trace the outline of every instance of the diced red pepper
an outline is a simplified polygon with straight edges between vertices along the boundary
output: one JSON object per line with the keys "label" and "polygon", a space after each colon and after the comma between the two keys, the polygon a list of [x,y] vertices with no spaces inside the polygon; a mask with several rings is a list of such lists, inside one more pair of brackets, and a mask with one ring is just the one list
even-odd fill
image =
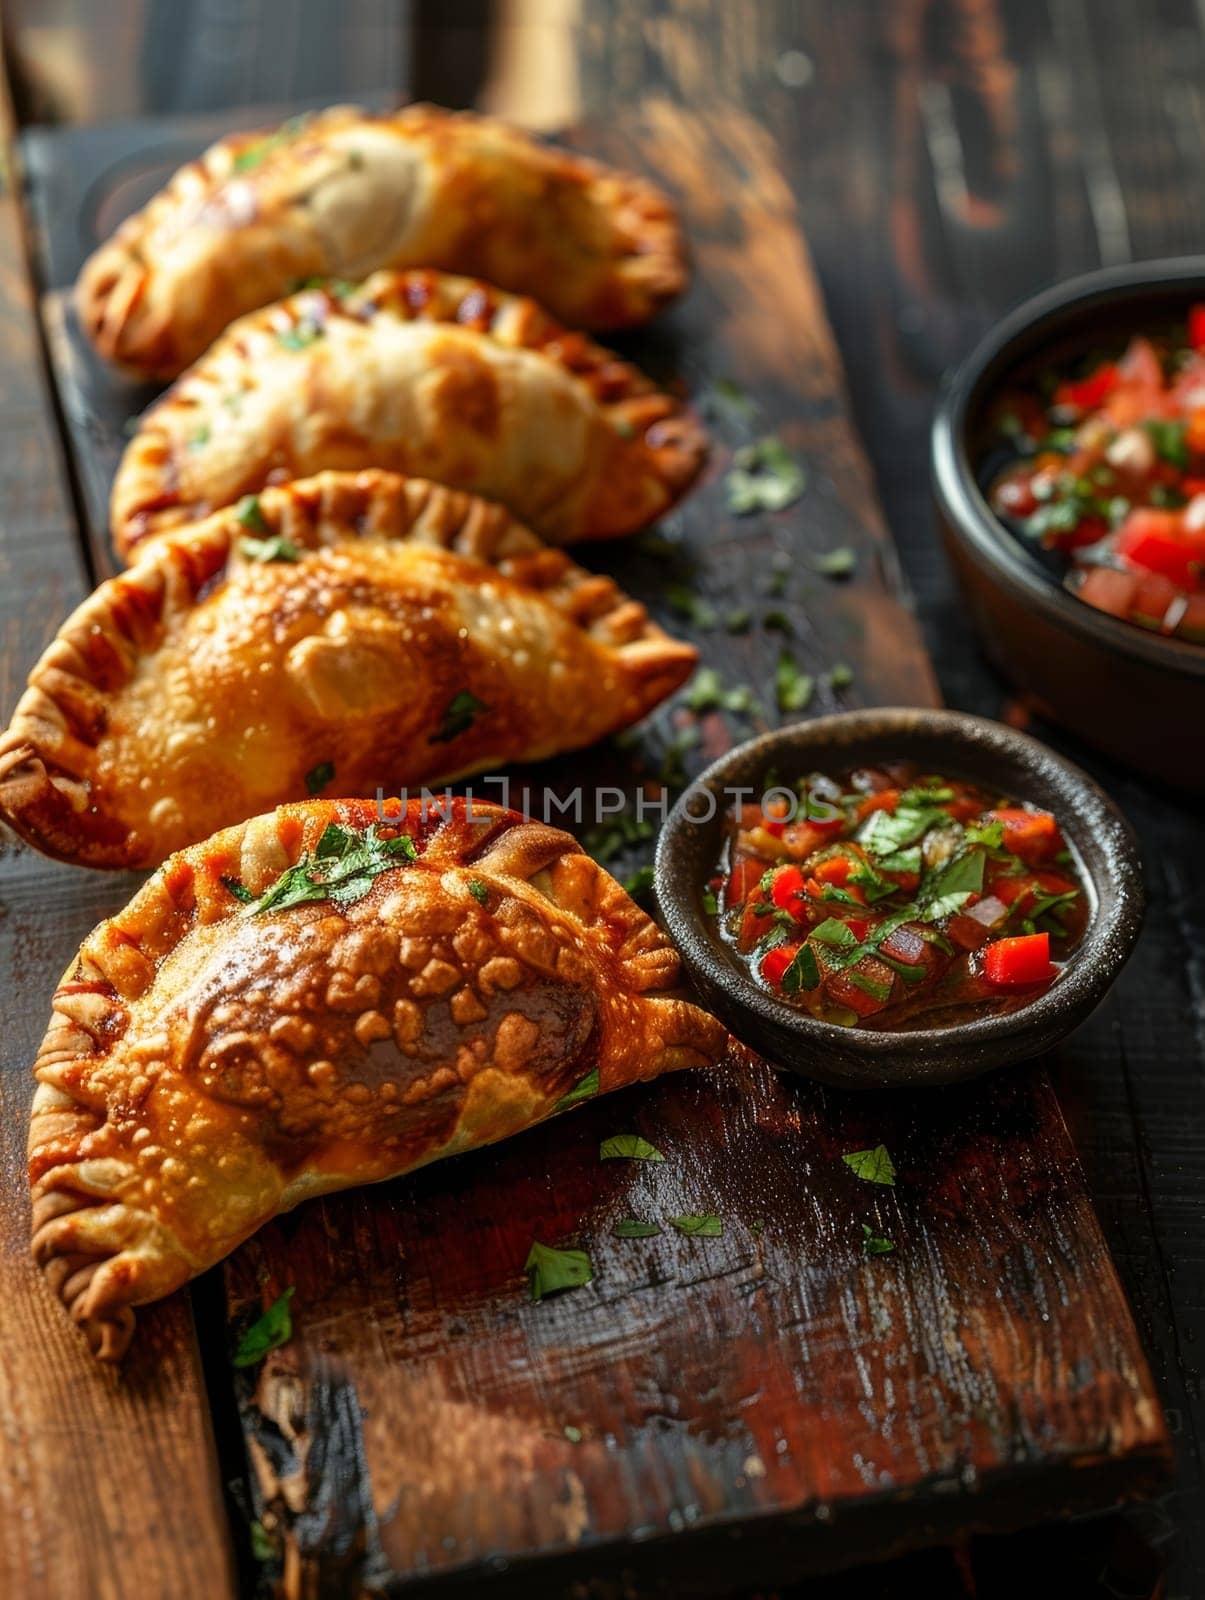
{"label": "diced red pepper", "polygon": [[761,973],[766,982],[776,987],[780,987],[784,973],[791,964],[800,948],[799,944],[782,944],[768,951],[762,959],[761,966]]}
{"label": "diced red pepper", "polygon": [[772,878],[770,887],[771,891],[770,897],[774,905],[781,910],[794,911],[799,908],[799,904],[804,892],[804,877],[800,868],[792,863],[779,868]]}
{"label": "diced red pepper", "polygon": [[1190,347],[1199,352],[1205,352],[1205,304],[1197,304],[1190,308],[1188,318],[1188,339]]}
{"label": "diced red pepper", "polygon": [[794,860],[804,860],[831,839],[834,833],[840,833],[846,824],[843,814],[830,820],[816,820],[800,821],[787,825],[782,832],[783,845]]}
{"label": "diced red pepper", "polygon": [[726,905],[730,908],[743,903],[754,893],[769,864],[760,858],[745,858],[735,864],[728,878],[725,894]]}
{"label": "diced red pepper", "polygon": [[755,909],[759,902],[758,896],[753,896],[744,903],[738,935],[738,945],[742,952],[750,952],[774,925],[773,913],[769,912],[759,915]]}
{"label": "diced red pepper", "polygon": [[1182,517],[1179,513],[1148,508],[1140,508],[1130,512],[1117,537],[1116,546],[1120,554],[1138,566],[1163,575],[1182,588],[1193,588],[1200,571],[1200,554],[1185,536]]}
{"label": "diced red pepper", "polygon": [[1001,821],[1004,829],[1002,844],[1006,850],[1033,865],[1060,847],[1060,836],[1055,818],[1050,813],[1029,811],[1022,808],[1002,808],[987,813],[989,821]]}
{"label": "diced red pepper", "polygon": [[896,789],[885,789],[866,795],[858,804],[857,815],[859,822],[877,811],[894,812],[898,806],[900,790]]}
{"label": "diced red pepper", "polygon": [[866,938],[869,931],[874,924],[873,919],[863,918],[845,918],[845,924],[853,934],[856,941],[861,944]]}
{"label": "diced red pepper", "polygon": [[[886,964],[873,957],[866,957],[855,966],[831,975],[825,982],[826,992],[831,1000],[856,1012],[859,1017],[872,1015],[882,1010],[889,1004],[896,975]],[[882,991],[883,997],[868,992],[855,981],[855,975],[860,975]]]}
{"label": "diced red pepper", "polygon": [[990,982],[999,986],[1026,986],[1047,981],[1058,971],[1050,960],[1049,949],[1049,935],[1044,932],[998,940],[987,946],[982,959],[983,976]]}
{"label": "diced red pepper", "polygon": [[1081,380],[1060,383],[1054,393],[1054,405],[1061,407],[1070,407],[1085,411],[1094,409],[1103,403],[1118,385],[1120,376],[1115,363],[1103,363],[1093,373]]}
{"label": "diced red pepper", "polygon": [[827,883],[843,887],[847,884],[851,873],[855,868],[855,863],[847,856],[838,854],[816,864],[813,869],[813,877],[823,883]]}

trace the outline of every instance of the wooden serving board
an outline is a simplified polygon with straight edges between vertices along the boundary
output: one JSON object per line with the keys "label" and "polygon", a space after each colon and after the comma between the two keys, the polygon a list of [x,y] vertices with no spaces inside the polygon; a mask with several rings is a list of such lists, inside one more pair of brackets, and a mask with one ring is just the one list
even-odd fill
{"label": "wooden serving board", "polygon": [[[1048,1079],[1036,1065],[937,1094],[840,1096],[737,1052],[721,1071],[668,1080],[598,1102],[496,1148],[394,1183],[313,1202],[263,1230],[194,1292],[223,1470],[245,1442],[254,1511],[273,1547],[268,1571],[283,1594],[551,1592],[599,1575],[670,1595],[719,1594],[1143,1492],[1159,1478],[1168,1448],[1159,1402]],[[708,480],[653,538],[584,552],[587,563],[611,571],[733,684],[749,683],[766,708],[784,635],[761,625],[767,613],[787,611],[793,659],[818,680],[812,711],[865,703],[936,703],[937,693],[847,411],[840,367],[788,189],[765,133],[735,109],[703,115],[653,101],[612,127],[577,131],[580,147],[660,176],[681,202],[697,256],[697,282],[686,302],[624,350],[660,376],[672,375],[712,412],[717,448]],[[12,1154],[5,1159],[3,1293],[29,1330],[12,1389],[45,1391],[42,1414],[64,1402],[59,1449],[74,1462],[69,1505],[35,1479],[35,1526],[83,1518],[111,1531],[133,1515],[151,1477],[187,1502],[191,1534],[166,1510],[165,1536],[206,1548],[219,1466],[210,1442],[194,1323],[182,1296],[144,1318],[132,1369],[100,1378],[22,1259],[25,1206],[19,1152],[28,1069],[54,978],[91,922],[126,899],[129,885],[13,855],[5,864],[18,897],[0,931],[17,1021],[3,1037]],[[44,283],[43,322],[67,433],[88,563],[102,573],[112,564],[102,507],[127,417],[147,399],[101,369],[81,343],[63,295],[87,248],[230,120],[42,134],[26,143]],[[27,661],[80,590],[79,553],[60,492],[37,529],[5,512],[6,615],[21,619],[6,668],[7,710]],[[788,512],[737,520],[726,513],[722,480],[733,446],[774,431],[808,464],[808,490]],[[664,713],[636,748],[612,748],[522,776],[527,782],[638,782],[695,720],[681,708]],[[521,1269],[533,1238],[590,1249],[594,1283],[539,1305],[527,1300]],[[224,1347],[266,1302],[293,1284],[296,1336],[259,1368],[231,1375]],[[614,1239],[616,1218],[705,1212],[724,1218],[721,1238]],[[707,713],[691,769],[777,714]],[[860,1184],[840,1156],[882,1141],[899,1169],[894,1189]],[[638,1131],[665,1153],[664,1164],[597,1161],[600,1137]],[[147,1572],[148,1592],[223,1594],[230,1578],[217,1561],[206,1578]],[[754,626],[734,635],[672,596],[676,584],[716,611],[750,609]],[[855,578],[838,584],[816,575],[813,558],[840,545],[856,550]],[[121,1415],[122,1486],[106,1488],[108,1435]],[[757,412],[715,404],[716,379],[736,380]],[[892,1256],[863,1256],[862,1223],[896,1241]],[[854,668],[853,686],[834,691],[826,675],[838,660]],[[50,1460],[45,1443],[22,1440],[29,1460]],[[10,1516],[5,1537],[35,1559]],[[78,1392],[91,1397],[86,1417],[66,1405]],[[38,460],[49,497],[56,463]]]}

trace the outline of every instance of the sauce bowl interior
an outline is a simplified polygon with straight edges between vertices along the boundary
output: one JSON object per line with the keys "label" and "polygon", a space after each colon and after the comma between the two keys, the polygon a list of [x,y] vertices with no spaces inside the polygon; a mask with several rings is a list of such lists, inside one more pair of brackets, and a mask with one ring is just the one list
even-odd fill
{"label": "sauce bowl interior", "polygon": [[[737,1037],[775,1062],[828,1082],[864,1088],[950,1082],[1038,1053],[1064,1036],[1095,1008],[1128,957],[1140,929],[1144,902],[1137,842],[1122,814],[1092,779],[1039,742],[1001,724],[957,712],[891,708],[826,717],[769,733],[732,750],[701,775],[676,804],[659,839],[654,878],[661,912],[697,989]],[[938,1027],[895,1032],[843,1027],[813,1018],[761,988],[710,928],[701,895],[720,855],[727,815],[739,788],[761,793],[772,774],[789,785],[812,770],[833,775],[852,767],[904,760],[916,762],[921,769],[968,780],[1051,811],[1058,820],[1085,882],[1089,915],[1082,940],[1050,987],[1015,1012]]]}

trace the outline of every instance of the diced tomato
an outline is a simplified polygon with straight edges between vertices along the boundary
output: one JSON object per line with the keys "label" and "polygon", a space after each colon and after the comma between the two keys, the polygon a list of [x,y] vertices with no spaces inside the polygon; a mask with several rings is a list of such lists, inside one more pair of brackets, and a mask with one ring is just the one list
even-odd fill
{"label": "diced tomato", "polygon": [[981,810],[981,801],[965,796],[956,798],[941,807],[949,816],[958,821],[965,823],[978,817]]}
{"label": "diced tomato", "polygon": [[1039,870],[1034,874],[1044,895],[1062,895],[1073,891],[1078,887],[1073,881],[1058,873],[1047,870]]}
{"label": "diced tomato", "polygon": [[796,860],[804,860],[828,841],[834,833],[843,830],[845,817],[840,816],[830,821],[800,821],[787,825],[782,833],[783,843],[789,855]]}
{"label": "diced tomato", "polygon": [[1025,986],[1049,980],[1057,970],[1049,959],[1049,935],[1045,932],[1036,934],[1000,939],[989,945],[984,952],[982,965],[983,975],[990,982],[999,986]]}
{"label": "diced tomato", "polygon": [[865,940],[869,931],[874,924],[871,919],[857,918],[845,918],[845,924],[853,934],[856,941],[860,943]]}
{"label": "diced tomato", "polygon": [[[896,976],[886,964],[873,957],[866,957],[853,967],[831,975],[825,982],[826,991],[831,1000],[856,1012],[860,1018],[882,1011],[889,1003]],[[855,975],[861,976],[881,991],[881,995],[869,993],[855,981]]]}
{"label": "diced tomato", "polygon": [[775,873],[770,886],[772,903],[779,909],[791,911],[795,910],[804,893],[804,879],[802,871],[797,865],[789,864],[778,869]]}
{"label": "diced tomato", "polygon": [[1162,629],[1169,612],[1182,599],[1182,589],[1165,574],[1141,569],[1137,569],[1138,583],[1134,593],[1129,614],[1130,618],[1152,628]]}
{"label": "diced tomato", "polygon": [[1196,407],[1189,413],[1185,433],[1185,441],[1189,450],[1198,455],[1205,454],[1205,407]]}
{"label": "diced tomato", "polygon": [[948,918],[945,924],[945,933],[950,940],[961,948],[968,951],[980,948],[990,936],[989,928],[966,912],[956,912]]}
{"label": "diced tomato", "polygon": [[749,899],[753,894],[770,864],[759,858],[747,858],[737,862],[729,875],[725,892],[725,901],[728,908],[738,905]]}
{"label": "diced tomato", "polygon": [[838,854],[816,864],[813,870],[813,877],[823,883],[844,887],[848,882],[851,872],[855,870],[855,862],[845,855]]}
{"label": "diced tomato", "polygon": [[993,493],[993,501],[996,509],[1008,515],[1019,517],[1028,517],[1038,509],[1039,502],[1033,487],[1032,477],[1027,471],[1025,474],[1006,478],[997,484]]}
{"label": "diced tomato", "polygon": [[1069,550],[1080,549],[1100,542],[1109,531],[1108,525],[1103,518],[1096,516],[1082,516],[1073,529],[1066,533],[1054,536],[1051,542],[1057,545],[1060,549]]}
{"label": "diced tomato", "polygon": [[776,987],[781,986],[783,975],[791,964],[800,948],[800,944],[782,944],[768,951],[762,959],[761,966],[761,973],[766,982]]}
{"label": "diced tomato", "polygon": [[749,953],[774,926],[773,912],[766,912],[759,915],[756,909],[760,902],[758,895],[754,895],[744,903],[738,934],[738,946],[742,952]]}
{"label": "diced tomato", "polygon": [[1056,821],[1050,813],[1029,811],[1022,808],[1003,808],[987,813],[988,819],[1002,822],[1004,830],[1002,844],[1006,850],[1033,865],[1060,847],[1060,837]]}
{"label": "diced tomato", "polygon": [[1118,385],[1120,378],[1118,367],[1113,363],[1102,363],[1093,373],[1081,380],[1060,383],[1054,393],[1054,405],[1062,407],[1068,407],[1083,411],[1092,410],[1100,406]]}
{"label": "diced tomato", "polygon": [[1138,586],[1135,574],[1104,566],[1086,568],[1075,590],[1079,598],[1089,605],[1121,619],[1128,619]]}
{"label": "diced tomato", "polygon": [[1182,517],[1179,513],[1148,508],[1137,508],[1129,513],[1117,536],[1116,546],[1120,554],[1137,565],[1163,575],[1182,588],[1192,588],[1200,572],[1200,556],[1185,534]]}
{"label": "diced tomato", "polygon": [[1205,304],[1197,304],[1190,308],[1188,316],[1188,338],[1190,346],[1198,352],[1205,352]]}
{"label": "diced tomato", "polygon": [[1028,875],[1020,876],[1010,876],[1005,875],[997,878],[991,885],[992,895],[1003,903],[1007,908],[1014,909],[1017,916],[1024,916],[1035,902],[1039,890],[1036,880]]}
{"label": "diced tomato", "polygon": [[894,812],[898,806],[900,790],[896,789],[886,789],[865,796],[858,804],[857,815],[859,822],[877,811]]}

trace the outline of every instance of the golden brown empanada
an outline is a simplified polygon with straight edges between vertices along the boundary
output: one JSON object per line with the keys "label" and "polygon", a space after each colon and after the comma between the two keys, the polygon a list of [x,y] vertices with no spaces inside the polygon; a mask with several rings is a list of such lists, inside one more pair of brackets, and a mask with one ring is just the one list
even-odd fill
{"label": "golden brown empanada", "polygon": [[566,1094],[596,1068],[600,1093],[719,1058],[726,1044],[722,1025],[677,995],[679,957],[655,925],[568,835],[487,804],[454,800],[443,813],[388,804],[383,825],[372,801],[309,801],[245,822],[171,858],[122,912],[89,935],[54,996],[52,1020],[38,1059],[29,1146],[35,1254],[53,1287],[103,1358],[120,1357],[133,1329],[132,1307],[160,1298],[219,1261],[269,1218],[316,1194],[385,1179],[520,1131],[552,1113]]}
{"label": "golden brown empanada", "polygon": [[342,295],[312,288],[241,320],[146,414],[123,456],[110,499],[114,539],[124,555],[146,536],[198,518],[270,483],[327,469],[382,467],[427,478],[500,501],[544,539],[555,543],[628,534],[665,512],[692,482],[705,457],[705,437],[699,421],[635,370],[577,333],[566,332],[532,301],[507,295],[473,280],[426,272],[388,272]]}
{"label": "golden brown empanada", "polygon": [[275,131],[244,133],[224,139],[177,173],[169,184],[88,260],[79,282],[77,303],[83,325],[103,355],[144,376],[172,377],[197,358],[234,318],[279,298],[311,276],[359,277],[379,268],[424,266],[479,275],[509,290],[532,294],[570,324],[612,329],[641,323],[686,287],[687,270],[684,238],[670,202],[651,183],[546,146],[498,121],[423,105],[378,117],[348,106],[293,120]]}
{"label": "golden brown empanada", "polygon": [[105,583],[69,618],[36,667],[0,747],[0,814],[43,851],[95,867],[145,866],[237,819],[310,792],[386,793],[584,746],[639,719],[686,678],[697,659],[693,647],[670,640],[608,577],[590,575],[511,520],[502,508],[431,484],[371,471],[360,475],[331,473],[275,489],[149,546],[130,571]]}

